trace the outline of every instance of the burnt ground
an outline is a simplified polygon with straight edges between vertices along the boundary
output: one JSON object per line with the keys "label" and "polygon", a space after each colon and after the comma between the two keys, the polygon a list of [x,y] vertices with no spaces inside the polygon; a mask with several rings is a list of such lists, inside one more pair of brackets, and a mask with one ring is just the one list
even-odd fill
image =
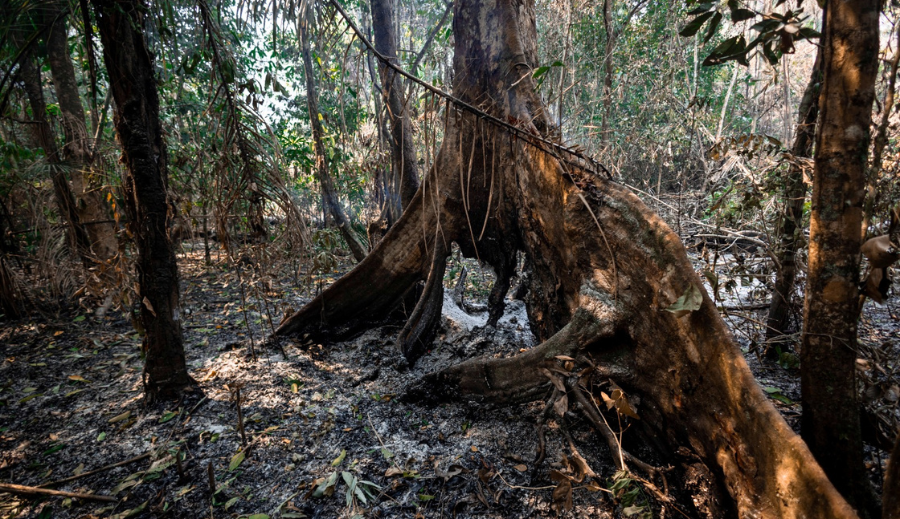
{"label": "burnt ground", "polygon": [[[661,517],[697,517],[694,504],[704,507],[703,480],[684,491],[672,480],[673,505],[664,506],[641,484],[617,477],[607,448],[588,425],[572,414],[561,420],[551,417],[546,426],[546,460],[533,475],[538,441],[536,426],[544,403],[505,408],[463,403],[429,407],[401,402],[397,397],[423,373],[478,355],[510,355],[533,345],[522,303],[513,300],[496,330],[481,330],[485,314],[467,314],[449,301],[434,348],[412,369],[407,369],[392,345],[398,326],[376,328],[350,341],[331,344],[284,343],[283,348],[250,351],[250,334],[257,344],[288,307],[296,308],[339,273],[313,276],[284,275],[250,281],[245,267],[241,284],[235,270],[226,264],[203,266],[201,252],[180,254],[186,347],[190,372],[199,385],[181,401],[147,406],[142,397],[140,339],[126,319],[114,312],[103,318],[79,311],[26,322],[3,322],[0,332],[0,482],[39,486],[144,455],[142,459],[52,487],[60,490],[116,496],[116,504],[58,497],[38,499],[0,493],[0,513],[4,517],[161,517],[270,518],[313,517],[555,517],[551,470],[566,472],[573,458],[569,438],[597,476],[574,486],[572,511],[561,514],[567,517]],[[799,376],[788,354],[777,365],[758,356],[760,310],[753,310],[753,282],[723,298],[728,319],[758,380],[791,424],[798,427]],[[866,308],[861,335],[865,349],[860,365],[868,403],[886,423],[897,418],[897,323],[890,308],[867,304]],[[491,284],[490,275],[470,266],[466,296],[476,311]],[[630,431],[623,435],[633,453],[653,464],[665,464]],[[879,482],[887,454],[869,447],[872,480]],[[239,429],[234,388],[239,388],[245,442]],[[459,269],[457,264],[448,270],[448,287]],[[210,477],[215,479],[216,495],[210,497]],[[698,259],[697,270],[710,267]]]}

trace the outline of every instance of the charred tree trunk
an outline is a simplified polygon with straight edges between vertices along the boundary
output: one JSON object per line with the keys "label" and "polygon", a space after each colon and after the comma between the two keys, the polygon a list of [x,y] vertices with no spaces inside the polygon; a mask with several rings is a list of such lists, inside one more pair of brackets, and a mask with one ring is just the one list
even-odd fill
{"label": "charred tree trunk", "polygon": [[123,182],[125,207],[131,222],[129,226],[137,246],[137,271],[139,284],[140,314],[145,333],[142,349],[145,355],[144,379],[145,391],[149,399],[177,397],[185,387],[194,384],[186,369],[180,315],[178,270],[173,245],[168,234],[170,214],[167,193],[167,150],[162,138],[159,114],[159,101],[150,53],[143,36],[145,6],[134,0],[93,0],[106,65],[115,102],[115,125],[122,148],[122,161],[126,167]]}
{"label": "charred tree trunk", "polygon": [[861,0],[854,2],[839,1],[826,4],[823,37],[823,87],[820,103],[820,120],[817,136],[810,231],[809,272],[806,294],[801,356],[802,415],[802,434],[814,455],[844,497],[866,517],[878,517],[880,511],[864,467],[859,412],[860,407],[856,377],[857,339],[859,296],[860,232],[865,191],[871,114],[878,63],[880,1]]}
{"label": "charred tree trunk", "polygon": [[[434,165],[404,215],[364,261],[283,323],[275,334],[351,332],[378,322],[418,280],[435,277],[445,245],[455,241],[465,255],[482,259],[500,273],[521,250],[531,266],[526,301],[531,328],[544,344],[508,359],[476,359],[428,375],[406,393],[416,400],[480,399],[507,405],[541,399],[554,384],[547,369],[560,370],[559,354],[576,359],[569,378],[580,381],[564,388],[577,396],[590,389],[591,376],[611,380],[640,399],[641,423],[671,452],[687,453],[683,459],[699,460],[721,481],[740,517],[789,518],[854,518],[854,512],[830,483],[803,442],[795,435],[763,394],[687,258],[683,245],[669,227],[626,188],[593,174],[562,151],[535,137],[549,134],[548,118],[530,80],[537,58],[533,2],[528,0],[457,1],[454,12],[454,97],[515,126],[515,130],[483,118],[457,102],[448,102],[443,143]],[[425,289],[420,302],[425,316],[436,291]],[[413,318],[404,331],[420,327]]]}
{"label": "charred tree trunk", "polygon": [[88,136],[84,112],[72,62],[68,50],[67,20],[65,16],[59,16],[51,28],[47,38],[47,57],[60,110],[65,137],[65,144],[62,151],[62,159],[69,163],[73,168],[72,182],[78,203],[76,207],[81,223],[84,227],[89,239],[89,249],[96,259],[104,261],[116,255],[118,251],[115,228],[111,221],[106,205],[100,193],[92,184],[91,165],[92,160],[91,141]]}
{"label": "charred tree trunk", "polygon": [[[819,95],[822,80],[821,65],[821,50],[818,50],[811,77],[802,97],[799,109],[799,120],[791,153],[795,159],[790,165],[784,189],[785,206],[775,240],[779,242],[777,257],[779,264],[767,320],[766,338],[771,341],[785,334],[788,327],[792,311],[791,296],[797,271],[796,254],[802,243],[803,221],[803,207],[805,202],[807,191],[803,176],[803,169],[796,159],[811,157],[815,134],[815,128],[819,110]],[[774,347],[770,347],[766,354],[771,358],[776,351]]]}
{"label": "charred tree trunk", "polygon": [[299,38],[306,79],[308,112],[313,135],[316,160],[315,172],[321,187],[324,208],[324,212],[332,217],[342,236],[357,261],[363,261],[367,252],[354,233],[350,223],[340,204],[330,172],[323,141],[324,134],[319,117],[315,73],[312,63],[309,38],[308,15],[302,15],[298,25]]}
{"label": "charred tree trunk", "polygon": [[[382,92],[390,126],[390,140],[392,163],[390,190],[386,193],[394,222],[399,218],[412,199],[419,187],[419,176],[416,155],[412,137],[412,130],[406,104],[403,98],[404,91],[403,84],[396,72],[384,63],[379,62],[379,69],[382,81]],[[374,31],[374,43],[377,50],[396,65],[400,63],[397,57],[397,37],[394,31],[394,17],[392,0],[370,0]]]}
{"label": "charred tree trunk", "polygon": [[900,434],[898,436],[889,459],[883,487],[883,505],[882,509],[883,515],[882,519],[900,519]]}

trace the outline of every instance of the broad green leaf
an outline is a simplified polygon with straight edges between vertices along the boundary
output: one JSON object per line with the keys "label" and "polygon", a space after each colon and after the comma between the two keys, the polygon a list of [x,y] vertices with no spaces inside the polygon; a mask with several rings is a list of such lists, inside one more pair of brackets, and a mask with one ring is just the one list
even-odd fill
{"label": "broad green leaf", "polygon": [[739,23],[739,22],[754,18],[757,15],[752,11],[747,9],[741,8],[731,10],[731,19],[733,23]]}
{"label": "broad green leaf", "polygon": [[230,462],[228,469],[230,471],[234,471],[244,460],[246,455],[245,451],[240,451],[233,456]]}
{"label": "broad green leaf", "polygon": [[716,32],[723,17],[723,16],[720,12],[716,12],[712,18],[709,24],[706,35],[703,41],[705,43],[709,41]]}
{"label": "broad green leaf", "polygon": [[687,37],[694,36],[700,30],[704,23],[712,17],[716,13],[712,12],[708,12],[701,14],[687,24],[679,33],[680,36]]}

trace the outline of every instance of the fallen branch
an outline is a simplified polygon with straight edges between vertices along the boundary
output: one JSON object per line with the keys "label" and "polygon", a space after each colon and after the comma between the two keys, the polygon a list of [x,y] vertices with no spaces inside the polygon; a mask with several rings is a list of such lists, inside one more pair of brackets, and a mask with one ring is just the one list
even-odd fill
{"label": "fallen branch", "polygon": [[150,457],[150,452],[122,461],[107,465],[100,468],[55,481],[40,485],[35,488],[42,488],[60,485],[66,483],[85,477],[109,470],[118,467],[133,463]]}
{"label": "fallen branch", "polygon": [[6,492],[15,494],[40,496],[38,495],[56,496],[107,502],[119,502],[116,498],[111,496],[71,492],[61,491],[37,487],[33,487],[21,485],[0,483],[0,492]]}

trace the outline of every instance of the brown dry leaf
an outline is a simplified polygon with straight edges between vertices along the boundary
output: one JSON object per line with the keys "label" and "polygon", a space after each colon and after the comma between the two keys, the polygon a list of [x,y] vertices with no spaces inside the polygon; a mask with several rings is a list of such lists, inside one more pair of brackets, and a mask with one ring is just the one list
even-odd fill
{"label": "brown dry leaf", "polygon": [[151,303],[148,298],[144,295],[142,302],[143,304],[154,317],[157,315]]}
{"label": "brown dry leaf", "polygon": [[568,361],[575,361],[575,359],[569,356],[565,355],[558,355],[554,357],[559,360]]}
{"label": "brown dry leaf", "polygon": [[585,484],[584,488],[585,488],[593,492],[607,490],[602,487],[594,480],[592,480]]}
{"label": "brown dry leaf", "polygon": [[123,413],[112,418],[108,420],[108,423],[116,423],[125,420],[131,416],[131,411],[127,411]]}
{"label": "brown dry leaf", "polygon": [[470,450],[473,452],[478,452],[478,448],[474,445],[470,447]]}
{"label": "brown dry leaf", "polygon": [[570,511],[573,507],[573,492],[571,483],[567,478],[566,480],[560,481],[556,488],[553,490],[551,507],[558,515],[564,511]]}
{"label": "brown dry leaf", "polygon": [[74,381],[88,383],[90,382],[82,377],[83,376],[77,375],[70,375],[68,378],[69,380]]}
{"label": "brown dry leaf", "polygon": [[519,464],[512,467],[516,470],[520,472],[526,472],[527,470],[527,466],[524,464]]}
{"label": "brown dry leaf", "polygon": [[562,395],[554,404],[554,409],[559,416],[563,416],[568,409],[568,399],[567,395]]}
{"label": "brown dry leaf", "polygon": [[383,476],[387,477],[391,477],[401,475],[401,477],[404,473],[403,469],[400,468],[395,466],[391,466],[393,467],[388,468]]}
{"label": "brown dry leaf", "polygon": [[586,476],[595,477],[596,475],[589,466],[584,458],[577,452],[572,453],[571,461],[576,473],[576,477],[572,480],[579,483],[583,481]]}
{"label": "brown dry leaf", "polygon": [[565,392],[565,386],[562,380],[558,377],[552,374],[548,369],[542,368],[541,373],[549,379],[556,389],[562,392]]}
{"label": "brown dry leaf", "polygon": [[442,471],[438,466],[438,462],[436,460],[434,467],[435,476],[442,478],[446,481],[455,476],[465,472],[469,471],[460,465],[454,464],[450,465],[446,471]]}

